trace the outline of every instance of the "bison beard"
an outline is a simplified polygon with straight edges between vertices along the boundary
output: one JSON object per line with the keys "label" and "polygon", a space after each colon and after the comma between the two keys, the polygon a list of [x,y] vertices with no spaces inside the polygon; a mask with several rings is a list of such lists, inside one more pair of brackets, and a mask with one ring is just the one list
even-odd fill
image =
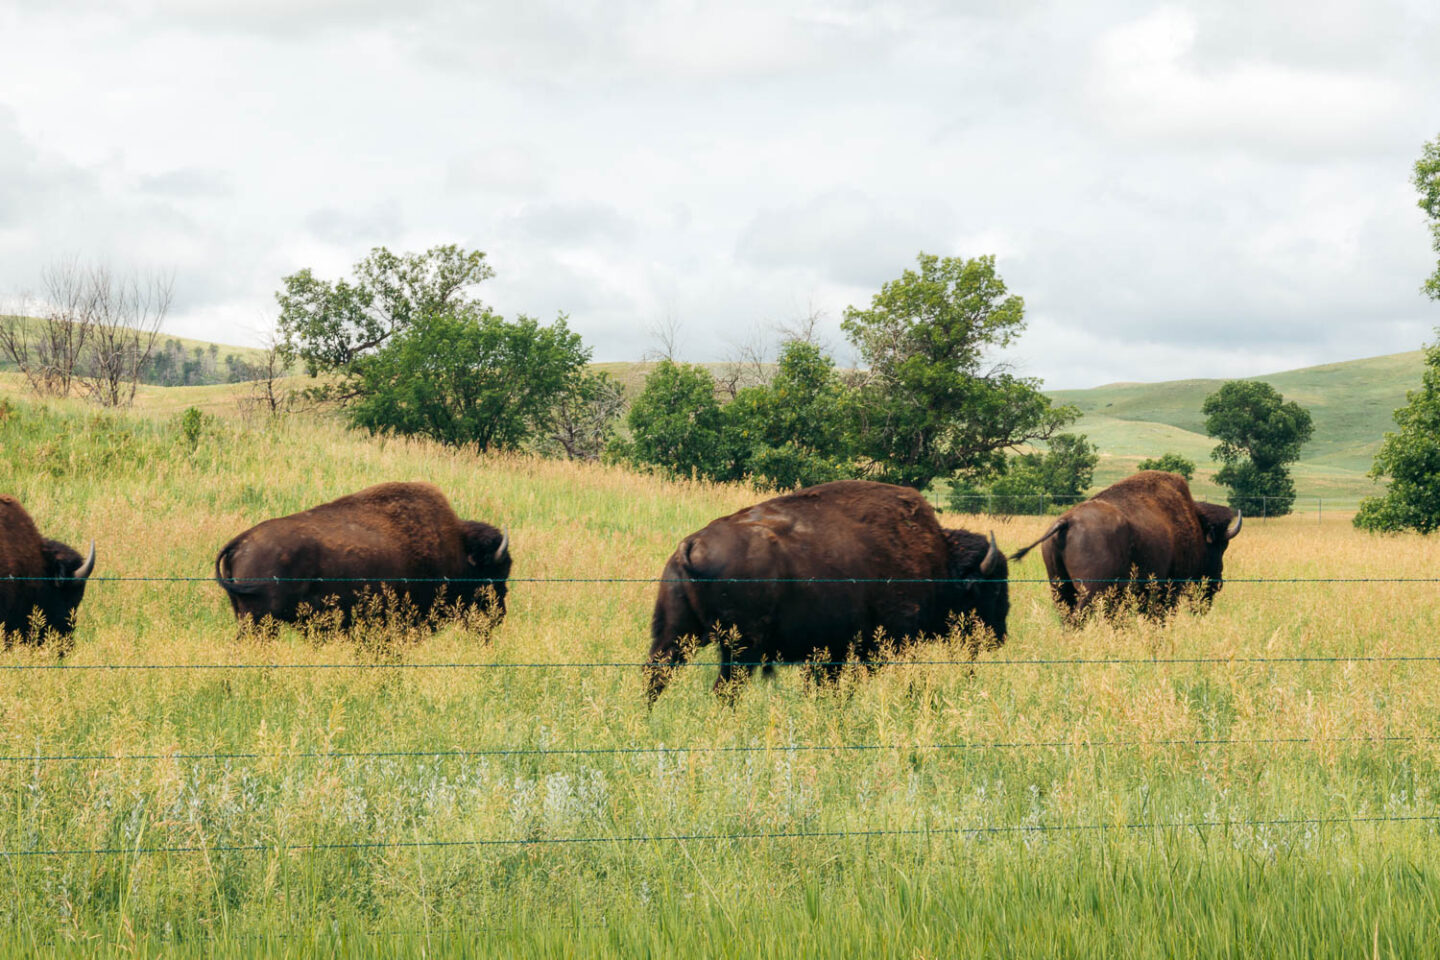
{"label": "bison beard", "polygon": [[490,610],[497,620],[504,616],[506,587],[511,561],[507,535],[490,524],[459,520],[440,490],[426,483],[388,483],[372,487],[302,512],[264,522],[235,537],[216,555],[216,580],[226,591],[238,620],[255,624],[301,623],[307,616],[337,611],[342,626],[359,613],[356,608],[389,589],[414,614],[429,619],[444,605],[458,603]]}
{"label": "bison beard", "polygon": [[964,531],[943,531],[926,499],[912,489],[867,481],[838,481],[769,500],[715,521],[683,540],[664,568],[652,617],[652,644],[645,673],[647,695],[652,703],[664,689],[674,666],[688,658],[691,645],[720,644],[719,692],[737,673],[745,677],[760,662],[799,662],[815,657],[838,664],[852,653],[862,661],[875,659],[881,636],[894,643],[945,633],[954,617],[971,615],[1003,643],[1008,605],[1007,565],[993,541]]}
{"label": "bison beard", "polygon": [[1130,600],[1145,615],[1161,619],[1172,613],[1183,594],[1192,593],[1202,605],[1208,605],[1223,583],[1223,553],[1241,528],[1242,516],[1225,506],[1194,502],[1183,476],[1159,471],[1142,471],[1117,483],[1063,514],[1040,539],[1016,552],[1010,559],[1019,560],[1040,544],[1053,596],[1071,622],[1082,620],[1095,605],[1114,613]]}
{"label": "bison beard", "polygon": [[0,632],[7,646],[15,635],[33,643],[43,640],[45,635],[32,629],[37,613],[46,627],[64,639],[72,635],[76,611],[83,598],[87,581],[95,566],[95,543],[91,542],[88,558],[82,560],[80,554],[65,544],[42,537],[32,519],[15,498],[0,495]]}

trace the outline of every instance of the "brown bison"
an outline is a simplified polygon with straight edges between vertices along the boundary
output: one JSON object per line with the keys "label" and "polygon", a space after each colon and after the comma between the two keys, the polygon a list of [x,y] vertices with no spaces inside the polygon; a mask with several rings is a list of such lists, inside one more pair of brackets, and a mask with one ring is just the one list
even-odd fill
{"label": "brown bison", "polygon": [[83,598],[87,581],[95,566],[95,544],[91,542],[88,558],[83,559],[77,552],[65,544],[42,537],[32,519],[16,499],[0,494],[0,634],[8,641],[11,634],[35,640],[42,638],[31,629],[32,619],[38,612],[46,626],[65,638],[73,632],[75,613]]}
{"label": "brown bison", "polygon": [[377,485],[299,513],[265,521],[235,537],[220,550],[215,563],[215,578],[227,593],[237,618],[259,624],[268,616],[275,622],[297,623],[310,613],[338,610],[343,624],[358,604],[388,589],[408,600],[421,617],[435,613],[438,605],[459,602],[489,608],[498,619],[505,614],[506,580],[512,567],[507,534],[489,524],[458,519],[444,495],[428,483],[389,483]]}
{"label": "brown bison", "polygon": [[1224,506],[1194,501],[1184,477],[1169,472],[1143,471],[1122,480],[1063,514],[1040,539],[1011,555],[1017,561],[1040,544],[1053,596],[1071,620],[1081,618],[1096,603],[1109,608],[1123,598],[1133,599],[1142,612],[1161,618],[1171,612],[1180,596],[1191,590],[1207,605],[1222,585],[1222,560],[1228,544],[1241,530],[1242,515]]}
{"label": "brown bison", "polygon": [[816,657],[836,664],[853,652],[861,660],[873,659],[878,649],[877,633],[896,643],[924,635],[944,634],[953,616],[969,615],[990,630],[997,642],[1005,641],[1008,606],[1007,562],[991,537],[942,529],[930,504],[914,489],[851,479],[815,486],[764,502],[716,520],[684,539],[665,565],[654,608],[646,684],[651,703],[663,691],[673,666],[684,661],[691,646],[720,642],[720,671],[715,688],[720,692],[738,666],[747,676],[758,662],[794,662]]}

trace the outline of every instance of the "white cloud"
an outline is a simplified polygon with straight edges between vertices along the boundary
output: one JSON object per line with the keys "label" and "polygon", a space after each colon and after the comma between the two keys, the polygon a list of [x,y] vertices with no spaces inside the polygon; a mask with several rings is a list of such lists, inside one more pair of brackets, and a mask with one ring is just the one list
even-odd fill
{"label": "white cloud", "polygon": [[646,348],[646,327],[669,314],[684,323],[686,352],[696,360],[722,356],[738,331],[823,311],[825,334],[845,352],[838,318],[912,263],[918,251],[967,256],[995,252],[1008,287],[1026,298],[1033,324],[1014,359],[1058,386],[1186,373],[1216,375],[1415,347],[1439,317],[1415,291],[1434,263],[1407,177],[1421,142],[1435,135],[1437,15],[1391,2],[1248,5],[1235,0],[1137,9],[1132,3],[824,2],[705,4],[688,0],[507,4],[154,0],[21,2],[0,7],[0,183],[0,295],[35,286],[40,266],[64,253],[178,270],[174,332],[234,341],[267,322],[281,277],[303,267],[338,276],[377,243],[404,251],[452,241],[487,251],[498,273],[483,293],[501,311],[549,318],[563,309],[603,359],[633,357]]}
{"label": "white cloud", "polygon": [[1106,32],[1097,42],[1092,91],[1105,122],[1116,131],[1142,142],[1175,141],[1190,149],[1246,147],[1300,156],[1305,151],[1323,150],[1328,154],[1368,153],[1394,145],[1394,131],[1410,103],[1405,88],[1374,70],[1347,72],[1291,66],[1267,60],[1245,60],[1210,66],[1194,57],[1199,19],[1182,8],[1166,7]]}

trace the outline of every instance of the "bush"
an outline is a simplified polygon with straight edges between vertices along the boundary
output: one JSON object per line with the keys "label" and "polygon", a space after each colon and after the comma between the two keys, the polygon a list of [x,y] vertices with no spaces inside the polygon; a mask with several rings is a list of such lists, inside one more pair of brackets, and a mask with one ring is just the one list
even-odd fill
{"label": "bush", "polygon": [[1091,484],[1099,458],[1095,448],[1084,435],[1063,434],[1051,439],[1048,452],[1022,454],[1010,458],[1003,471],[985,488],[972,479],[958,478],[952,482],[948,499],[949,508],[958,512],[978,512],[981,507],[987,512],[1000,514],[1035,515],[1061,511],[1079,500]]}
{"label": "bush", "polygon": [[382,348],[353,362],[355,396],[349,410],[352,423],[373,432],[423,436],[447,444],[473,446],[481,450],[512,450],[551,429],[559,399],[572,389],[590,356],[579,335],[568,330],[563,315],[546,327],[523,315],[513,323],[493,314],[461,310],[420,318],[388,341]]}
{"label": "bush", "polygon": [[1142,460],[1137,466],[1137,471],[1156,470],[1179,474],[1188,481],[1192,480],[1196,466],[1194,462],[1177,453],[1167,452],[1158,458],[1154,458]]}
{"label": "bush", "polygon": [[1426,367],[1420,389],[1407,393],[1407,404],[1393,413],[1398,431],[1386,433],[1369,475],[1376,478],[1390,478],[1384,495],[1365,499],[1354,519],[1354,525],[1364,530],[1389,532],[1411,530],[1426,534],[1440,528],[1440,340],[1426,348]]}
{"label": "bush", "polygon": [[656,469],[671,476],[704,478],[714,480],[733,479],[733,459],[726,447],[724,415],[716,398],[714,378],[702,367],[666,359],[658,363],[648,376],[642,391],[632,404],[627,416],[630,438],[612,442],[608,453],[612,458]]}

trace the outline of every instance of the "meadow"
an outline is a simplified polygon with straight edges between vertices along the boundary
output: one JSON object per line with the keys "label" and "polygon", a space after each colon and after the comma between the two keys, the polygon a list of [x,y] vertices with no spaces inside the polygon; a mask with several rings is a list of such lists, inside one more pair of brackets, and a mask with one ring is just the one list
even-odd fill
{"label": "meadow", "polygon": [[[1343,515],[1248,522],[1227,555],[1227,583],[1209,614],[1064,628],[1048,599],[1038,552],[1013,567],[1010,643],[971,662],[963,636],[914,646],[889,665],[817,687],[795,666],[754,678],[731,705],[713,697],[714,651],[705,650],[649,710],[640,685],[655,578],[679,537],[760,497],[744,487],[669,482],[612,467],[476,455],[423,443],[372,439],[320,418],[245,416],[222,387],[146,391],[136,412],[104,415],[73,401],[41,404],[0,390],[0,490],[18,496],[47,535],[80,547],[94,536],[100,556],[69,655],[17,646],[0,655],[0,951],[66,956],[943,956],[1332,957],[1425,955],[1440,935],[1440,665],[1439,540],[1360,535]],[[455,628],[377,646],[287,630],[274,642],[239,636],[222,591],[208,580],[217,548],[242,528],[382,480],[433,481],[463,516],[508,525],[515,560],[508,618],[488,636]],[[1007,551],[1038,537],[1049,520],[946,515],[944,523],[994,531]],[[211,412],[187,429],[179,411],[193,403]],[[1341,577],[1352,582],[1247,582]]]}

